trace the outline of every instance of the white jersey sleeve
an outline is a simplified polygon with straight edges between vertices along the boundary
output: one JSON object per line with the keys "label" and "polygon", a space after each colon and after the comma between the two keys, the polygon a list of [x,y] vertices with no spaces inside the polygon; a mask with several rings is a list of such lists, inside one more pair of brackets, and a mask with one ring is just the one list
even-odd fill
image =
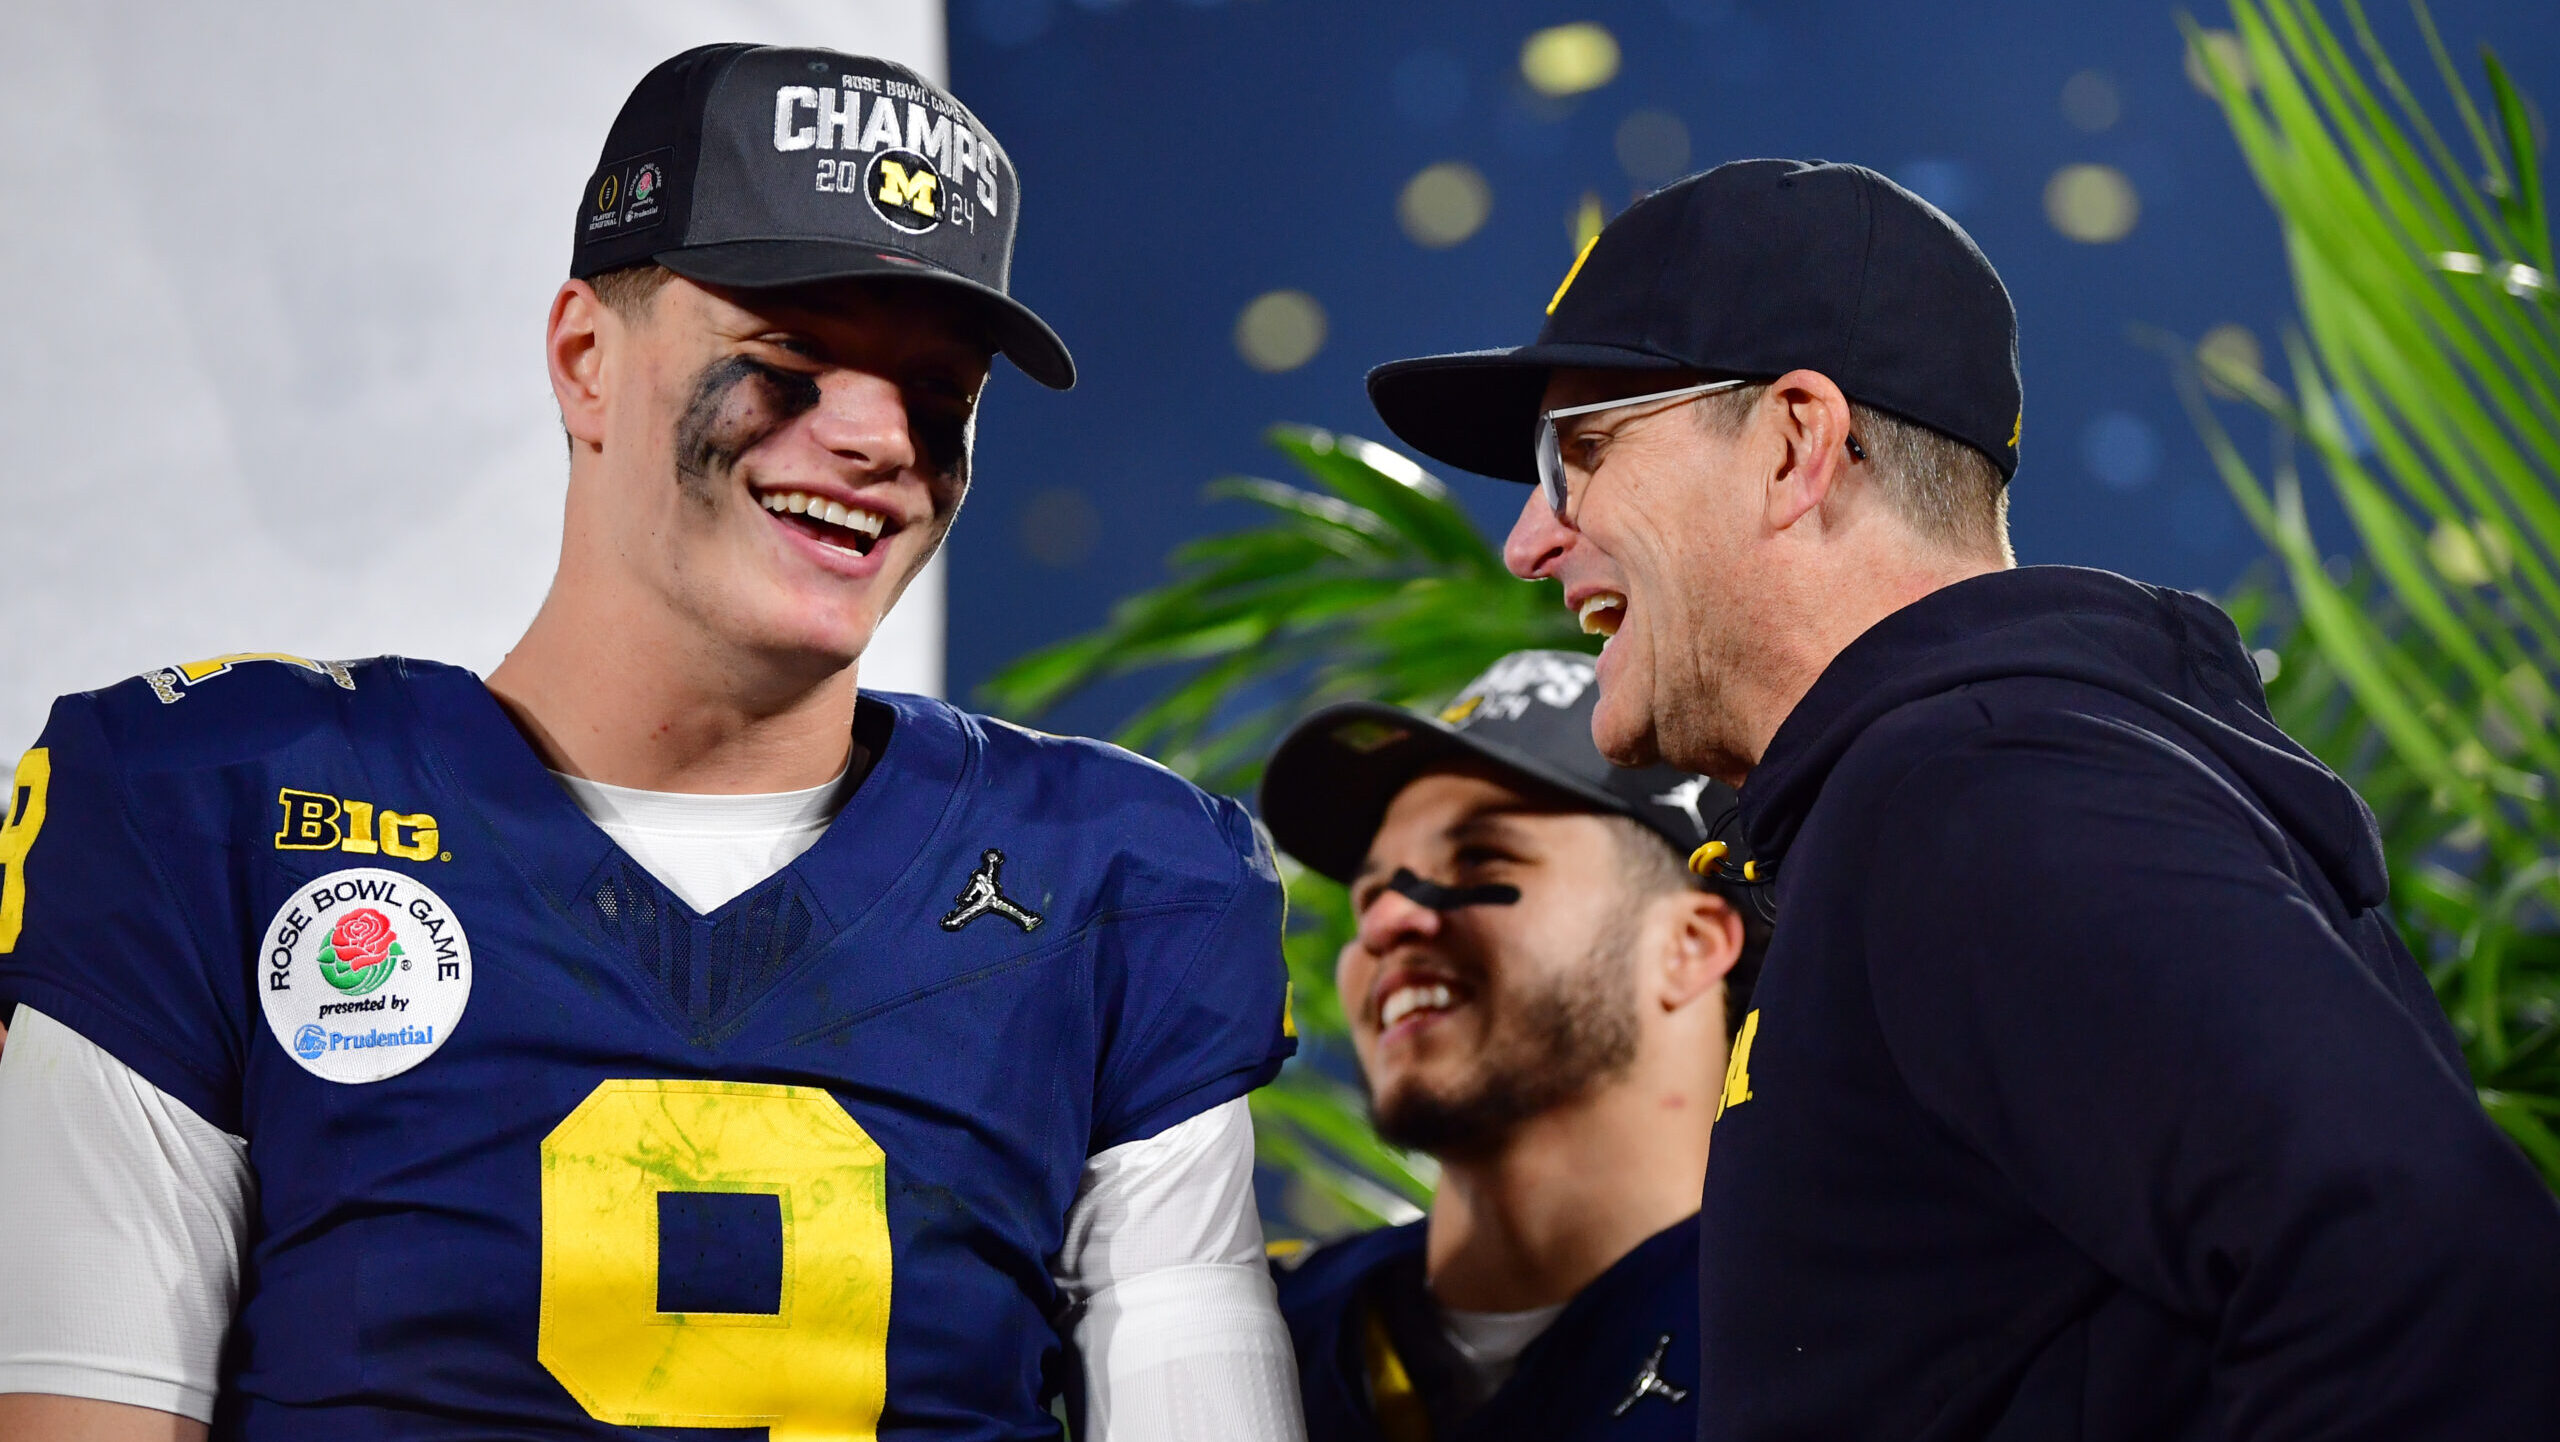
{"label": "white jersey sleeve", "polygon": [[1267,1267],[1253,1192],[1253,1132],[1246,1102],[1239,1097],[1147,1138],[1110,1148],[1088,1159],[1055,1273],[1087,1381],[1086,1435],[1104,1442],[1165,1442],[1210,1437],[1248,1442],[1294,1442],[1305,1435],[1293,1352]]}
{"label": "white jersey sleeve", "polygon": [[222,1345],[234,1313],[253,1186],[244,1140],[221,1132],[69,1027],[21,1004],[0,1047],[0,1300],[0,1393],[41,1393],[129,1404],[211,1421]]}

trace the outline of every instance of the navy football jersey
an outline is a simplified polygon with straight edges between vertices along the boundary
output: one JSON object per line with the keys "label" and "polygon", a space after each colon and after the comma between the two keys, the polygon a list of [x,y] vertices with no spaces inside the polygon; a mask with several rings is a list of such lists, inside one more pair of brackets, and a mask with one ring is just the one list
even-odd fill
{"label": "navy football jersey", "polygon": [[1295,1345],[1310,1442],[1494,1442],[1521,1437],[1553,1442],[1688,1442],[1698,1433],[1698,1402],[1690,1385],[1696,1371],[1698,1230],[1694,1216],[1648,1238],[1587,1285],[1521,1354],[1511,1375],[1488,1401],[1455,1422],[1432,1416],[1432,1371],[1450,1364],[1452,1348],[1442,1336],[1424,1280],[1427,1221],[1380,1229],[1322,1247],[1293,1264],[1276,1266],[1281,1306]]}
{"label": "navy football jersey", "polygon": [[854,730],[877,760],[832,827],[798,860],[708,915],[696,915],[585,819],[473,674],[399,658],[348,665],[259,656],[179,668],[58,702],[39,745],[20,763],[0,856],[0,1011],[23,1002],[65,1022],[215,1125],[245,1138],[258,1184],[237,1320],[223,1359],[215,1435],[254,1438],[588,1437],[633,1427],[714,1429],[701,1436],[1053,1438],[1046,1401],[1066,1380],[1049,1267],[1088,1155],[1159,1131],[1268,1081],[1287,1053],[1279,880],[1248,814],[1117,748],[990,723],[926,698],[864,693]]}

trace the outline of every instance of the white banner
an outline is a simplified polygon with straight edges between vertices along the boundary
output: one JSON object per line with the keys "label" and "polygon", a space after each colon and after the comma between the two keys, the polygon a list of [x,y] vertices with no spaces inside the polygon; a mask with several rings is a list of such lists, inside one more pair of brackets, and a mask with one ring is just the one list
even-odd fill
{"label": "white banner", "polygon": [[[339,659],[398,652],[490,670],[538,607],[556,560],[567,459],[539,350],[549,298],[565,273],[581,189],[624,94],[657,60],[709,40],[817,45],[881,55],[941,78],[946,68],[940,0],[560,0],[388,6],[332,0],[268,0],[256,5],[17,0],[0,9],[0,258],[12,299],[0,336],[0,752],[10,757],[39,730],[51,697],[202,655],[272,650]],[[944,593],[939,563],[912,587],[862,665],[866,686],[940,691]]]}

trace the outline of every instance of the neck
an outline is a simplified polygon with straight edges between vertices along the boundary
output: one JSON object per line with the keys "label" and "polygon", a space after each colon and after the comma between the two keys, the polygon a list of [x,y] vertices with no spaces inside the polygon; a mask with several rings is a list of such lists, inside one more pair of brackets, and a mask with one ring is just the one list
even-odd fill
{"label": "neck", "polygon": [[1487,1154],[1447,1158],[1429,1217],[1426,1265],[1431,1291],[1444,1306],[1467,1311],[1516,1311],[1563,1303],[1648,1238],[1697,1211],[1704,1174],[1713,1095],[1702,1083],[1630,1077],[1527,1121]]}
{"label": "neck", "polygon": [[724,794],[777,793],[820,785],[839,773],[849,759],[856,694],[854,665],[814,665],[742,652],[679,618],[654,597],[605,595],[599,586],[572,586],[565,575],[515,648],[486,684],[551,769],[592,780],[645,790]]}
{"label": "neck", "polygon": [[1941,589],[1976,576],[2010,568],[2014,563],[1899,548],[1887,555],[1856,555],[1836,574],[1815,575],[1780,620],[1761,629],[1771,640],[1755,683],[1732,688],[1748,748],[1744,766],[1719,766],[1714,775],[1738,786],[1768,748],[1777,731],[1839,653],[1887,617]]}

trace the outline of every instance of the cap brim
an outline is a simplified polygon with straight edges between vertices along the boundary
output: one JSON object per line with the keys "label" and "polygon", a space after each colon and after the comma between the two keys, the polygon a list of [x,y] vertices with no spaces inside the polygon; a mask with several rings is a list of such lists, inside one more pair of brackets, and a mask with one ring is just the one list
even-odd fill
{"label": "cap brim", "polygon": [[1423,357],[1384,364],[1368,373],[1367,387],[1373,406],[1390,431],[1413,449],[1450,467],[1527,485],[1536,481],[1532,428],[1550,373],[1557,368],[1672,370],[1685,368],[1683,362],[1636,349],[1606,345],[1561,343]]}
{"label": "cap brim", "polygon": [[1473,759],[1605,813],[1630,814],[1624,799],[1510,749],[1487,744],[1437,720],[1382,703],[1350,702],[1327,707],[1304,718],[1283,738],[1266,767],[1258,798],[1261,814],[1278,847],[1315,871],[1345,885],[1356,875],[1395,796],[1420,773],[1455,759]]}
{"label": "cap brim", "polygon": [[977,313],[999,351],[1032,379],[1052,389],[1066,390],[1076,382],[1075,363],[1060,338],[1032,310],[1002,292],[919,257],[882,246],[828,239],[761,239],[717,242],[661,252],[651,259],[689,280],[738,289],[767,289],[859,277],[893,277],[950,288]]}

